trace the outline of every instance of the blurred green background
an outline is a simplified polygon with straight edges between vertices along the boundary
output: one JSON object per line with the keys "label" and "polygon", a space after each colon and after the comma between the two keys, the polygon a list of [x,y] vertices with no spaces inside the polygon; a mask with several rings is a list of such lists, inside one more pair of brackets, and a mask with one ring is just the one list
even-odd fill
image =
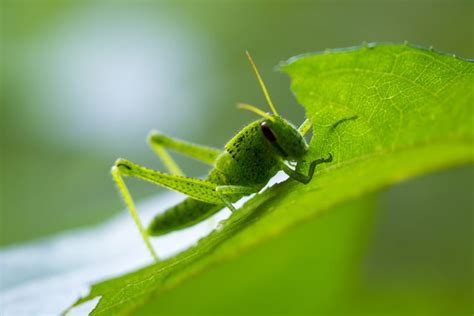
{"label": "blurred green background", "polygon": [[[253,114],[236,110],[235,105],[239,100],[266,107],[263,97],[244,55],[246,49],[252,53],[280,112],[296,124],[303,120],[304,112],[296,103],[289,89],[289,77],[274,70],[280,61],[301,53],[357,45],[364,41],[412,42],[468,58],[474,57],[474,1],[252,1],[84,1],[1,1],[1,145],[0,246],[36,239],[68,229],[96,224],[124,210],[109,174],[109,168],[117,157],[125,157],[148,167],[163,168],[145,143],[147,132],[154,128],[174,136],[196,142],[220,147],[241,127],[254,118]],[[452,282],[472,292],[472,263],[473,167],[467,167],[419,179],[385,192],[380,200],[374,235],[367,260],[367,275],[406,275],[415,277],[431,268]],[[131,189],[137,200],[156,193],[158,188],[131,180]],[[206,167],[178,156],[178,161],[189,175],[198,176],[206,173]]]}

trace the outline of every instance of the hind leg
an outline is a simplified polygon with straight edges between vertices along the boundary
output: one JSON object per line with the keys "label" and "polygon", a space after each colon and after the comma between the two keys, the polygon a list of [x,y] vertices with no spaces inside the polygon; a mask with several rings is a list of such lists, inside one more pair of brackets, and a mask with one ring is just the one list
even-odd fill
{"label": "hind leg", "polygon": [[156,171],[143,167],[124,159],[119,159],[112,168],[112,174],[122,196],[125,201],[145,243],[153,257],[157,260],[159,260],[149,241],[149,237],[139,218],[131,196],[123,180],[122,176],[129,176],[141,179],[166,188],[180,192],[194,199],[207,203],[220,205],[224,204],[234,212],[235,209],[229,199],[239,195],[242,196],[253,189],[249,188],[236,186],[218,186],[217,184],[204,180],[185,177]]}
{"label": "hind leg", "polygon": [[169,154],[166,149],[169,149],[190,157],[208,164],[213,165],[217,157],[221,152],[220,150],[205,146],[199,145],[169,137],[157,131],[152,131],[148,137],[148,142],[157,155],[158,155],[166,167],[172,174],[185,175],[174,160]]}
{"label": "hind leg", "polygon": [[181,176],[162,173],[142,167],[125,160],[119,159],[112,168],[112,175],[139,231],[145,244],[155,261],[159,260],[149,240],[149,235],[141,222],[131,195],[122,177],[123,176],[132,176],[172,189],[176,190],[188,195],[199,198],[201,200],[209,200],[213,202],[223,203],[217,194],[212,192],[215,185],[201,180],[186,178]]}
{"label": "hind leg", "polygon": [[145,244],[155,261],[160,261],[150,242],[148,234],[141,222],[137,212],[131,195],[121,176],[118,167],[114,166],[111,171],[113,178],[116,183],[119,190],[125,202],[140,233]]}

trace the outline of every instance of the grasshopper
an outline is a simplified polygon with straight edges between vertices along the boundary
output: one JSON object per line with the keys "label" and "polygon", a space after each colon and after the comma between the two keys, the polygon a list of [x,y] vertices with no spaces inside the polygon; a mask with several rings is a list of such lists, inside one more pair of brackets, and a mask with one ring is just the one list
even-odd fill
{"label": "grasshopper", "polygon": [[[194,225],[226,207],[232,212],[237,211],[232,204],[244,196],[259,192],[278,171],[282,170],[291,178],[304,184],[311,181],[317,164],[332,162],[332,155],[312,161],[307,174],[300,173],[287,164],[292,163],[300,164],[308,149],[308,145],[304,137],[312,125],[308,118],[297,128],[278,114],[260,74],[250,54],[246,52],[250,64],[262,89],[272,113],[267,113],[252,105],[239,103],[239,108],[251,111],[262,117],[244,127],[226,144],[223,151],[221,150],[195,144],[169,137],[157,131],[151,131],[147,142],[160,158],[170,173],[165,173],[149,169],[124,159],[118,159],[112,167],[112,175],[143,239],[153,258],[158,262],[159,259],[149,240],[149,236],[159,236]],[[131,195],[124,182],[122,177],[135,177],[172,190],[180,192],[188,196],[185,200],[155,217],[146,230],[140,221]],[[168,149],[189,156],[213,167],[205,179],[187,178],[166,150]]]}

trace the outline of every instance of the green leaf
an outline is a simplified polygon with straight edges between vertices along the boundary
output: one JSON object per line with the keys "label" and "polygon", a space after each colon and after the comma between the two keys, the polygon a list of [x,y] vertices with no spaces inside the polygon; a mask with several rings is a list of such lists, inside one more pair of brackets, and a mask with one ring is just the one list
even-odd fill
{"label": "green leaf", "polygon": [[335,161],[321,167],[308,185],[288,181],[274,186],[254,198],[196,246],[170,259],[129,274],[94,285],[89,295],[79,300],[78,304],[101,295],[100,301],[91,315],[125,315],[136,311],[144,314],[191,313],[221,314],[226,313],[305,313],[317,311],[345,311],[338,303],[353,291],[356,283],[354,272],[370,230],[374,192],[409,178],[447,167],[469,163],[474,160],[473,148],[474,64],[451,56],[406,45],[377,44],[291,58],[282,68],[292,78],[292,89],[314,126],[307,162],[332,154]]}

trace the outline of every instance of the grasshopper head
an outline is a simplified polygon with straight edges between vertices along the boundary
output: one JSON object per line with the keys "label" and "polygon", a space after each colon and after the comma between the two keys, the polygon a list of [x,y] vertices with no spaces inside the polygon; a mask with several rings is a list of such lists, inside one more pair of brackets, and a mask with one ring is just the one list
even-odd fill
{"label": "grasshopper head", "polygon": [[264,119],[260,125],[263,136],[269,143],[272,149],[277,156],[289,161],[299,161],[308,150],[308,145],[299,131],[290,123],[286,120],[280,117],[271,99],[266,87],[253,59],[247,51],[246,53],[247,57],[259,83],[272,113],[266,113],[254,106],[247,104],[240,104],[239,108],[251,111],[263,117]]}
{"label": "grasshopper head", "polygon": [[262,134],[271,146],[272,149],[276,155],[286,160],[293,161],[299,161],[308,150],[308,145],[299,131],[290,123],[286,120],[278,116],[273,116],[272,119],[264,120],[260,125]]}

